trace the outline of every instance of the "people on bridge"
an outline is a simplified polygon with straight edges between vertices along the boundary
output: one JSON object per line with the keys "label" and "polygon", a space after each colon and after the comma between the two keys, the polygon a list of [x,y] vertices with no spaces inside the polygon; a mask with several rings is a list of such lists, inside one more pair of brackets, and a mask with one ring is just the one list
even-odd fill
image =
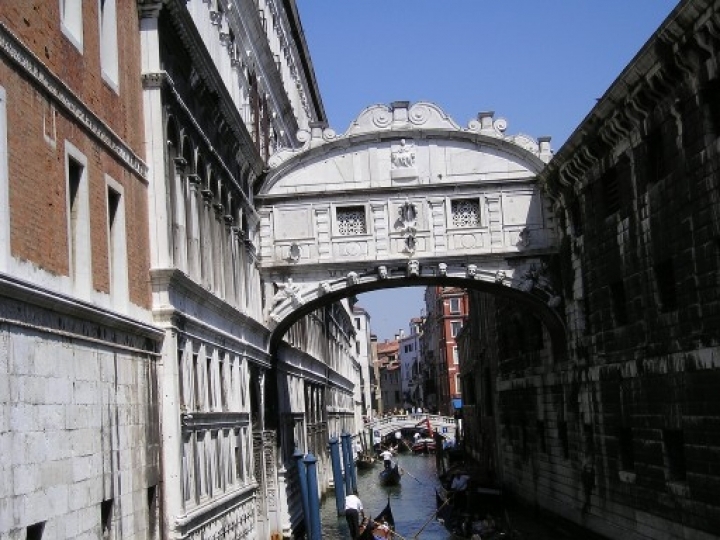
{"label": "people on bridge", "polygon": [[390,450],[386,448],[383,452],[381,452],[380,456],[383,460],[384,465],[385,469],[387,469],[391,468],[392,464],[391,460],[393,455],[391,451]]}
{"label": "people on bridge", "polygon": [[352,494],[346,496],[345,503],[345,516],[350,531],[351,539],[355,540],[355,539],[359,538],[359,530],[360,522],[365,518],[363,505],[358,495],[357,489],[355,489]]}

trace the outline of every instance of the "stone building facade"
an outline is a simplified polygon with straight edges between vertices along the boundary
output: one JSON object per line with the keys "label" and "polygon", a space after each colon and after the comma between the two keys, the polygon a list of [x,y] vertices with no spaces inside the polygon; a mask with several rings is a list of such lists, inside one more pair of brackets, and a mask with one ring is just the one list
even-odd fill
{"label": "stone building facade", "polygon": [[498,475],[504,486],[523,500],[609,537],[635,539],[716,538],[720,527],[719,415],[720,355],[719,285],[720,259],[719,139],[720,133],[719,63],[720,2],[710,0],[683,0],[615,81],[538,178],[544,190],[554,201],[562,236],[560,255],[546,267],[538,269],[537,282],[545,280],[560,296],[552,299],[566,314],[566,344],[552,343],[541,323],[503,299],[473,298],[474,302],[494,309],[476,324],[482,365],[479,373],[464,368],[466,387],[474,390],[478,427],[492,418],[492,381],[498,389],[494,418],[497,428]]}
{"label": "stone building facade", "polygon": [[30,2],[11,0],[0,3],[0,381],[0,455],[0,539],[129,537],[155,538],[159,528],[160,473],[160,434],[157,388],[162,333],[151,324],[151,290],[147,275],[150,257],[148,230],[148,168],[144,160],[138,18],[133,2]]}

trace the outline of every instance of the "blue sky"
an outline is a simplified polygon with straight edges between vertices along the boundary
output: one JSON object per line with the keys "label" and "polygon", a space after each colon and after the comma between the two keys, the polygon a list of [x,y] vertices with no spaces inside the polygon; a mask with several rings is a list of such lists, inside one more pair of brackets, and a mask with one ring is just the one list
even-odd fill
{"label": "blue sky", "polygon": [[[557,151],[678,2],[673,0],[404,0],[296,0],[330,127],[342,134],[363,109],[376,103],[433,101],[463,127],[481,111],[493,111],[508,122],[507,134],[524,133],[533,137],[550,135],[552,148]],[[360,304],[371,313],[371,327],[380,340],[391,339],[400,328],[407,329],[409,319],[419,315],[423,305],[421,288],[387,290],[359,296]]]}

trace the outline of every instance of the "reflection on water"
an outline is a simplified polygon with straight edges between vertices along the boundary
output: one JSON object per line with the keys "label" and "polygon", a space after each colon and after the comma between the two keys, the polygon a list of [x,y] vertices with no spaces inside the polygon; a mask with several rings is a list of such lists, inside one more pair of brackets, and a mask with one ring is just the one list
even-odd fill
{"label": "reflection on water", "polygon": [[[384,508],[389,497],[396,524],[397,533],[406,538],[411,538],[425,525],[435,512],[435,487],[440,485],[437,478],[434,456],[416,456],[401,453],[398,457],[400,466],[405,472],[399,486],[384,487],[379,485],[378,475],[382,468],[382,463],[378,463],[370,470],[359,470],[357,479],[359,495],[365,508],[365,514],[374,517]],[[350,537],[344,516],[337,516],[334,490],[330,489],[327,493],[321,507],[321,514],[323,539],[332,540],[344,540]],[[424,540],[446,540],[453,537],[443,527],[432,518],[419,537]]]}

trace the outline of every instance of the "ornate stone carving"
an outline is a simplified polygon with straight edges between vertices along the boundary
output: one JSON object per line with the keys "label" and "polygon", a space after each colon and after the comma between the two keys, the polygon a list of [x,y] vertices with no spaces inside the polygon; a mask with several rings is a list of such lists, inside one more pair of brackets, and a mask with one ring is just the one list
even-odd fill
{"label": "ornate stone carving", "polygon": [[292,301],[294,305],[302,305],[304,301],[301,296],[300,287],[294,283],[292,278],[288,278],[288,281],[284,284],[276,284],[279,289],[273,298],[273,307],[289,298]]}
{"label": "ornate stone carving", "polygon": [[331,291],[331,287],[330,283],[326,281],[321,281],[318,287],[318,290],[319,294],[326,294],[330,292]]}
{"label": "ornate stone carving", "polygon": [[388,273],[387,266],[382,265],[384,266],[379,266],[377,270],[379,279],[384,280],[388,278]]}
{"label": "ornate stone carving", "polygon": [[467,266],[466,273],[466,277],[470,279],[477,279],[477,267],[475,264],[471,264]]}
{"label": "ornate stone carving", "polygon": [[494,280],[496,281],[494,282],[501,285],[503,284],[505,279],[506,279],[506,272],[503,270],[498,270],[496,273]]}
{"label": "ornate stone carving", "polygon": [[357,272],[352,271],[347,274],[347,284],[348,286],[357,285],[359,281],[359,276]]}
{"label": "ornate stone carving", "polygon": [[414,167],[415,163],[415,152],[414,145],[410,144],[407,144],[405,139],[401,139],[400,146],[391,152],[391,157],[392,167],[396,169]]}
{"label": "ornate stone carving", "polygon": [[420,266],[417,260],[412,259],[408,261],[407,268],[407,277],[418,277],[420,272]]}
{"label": "ornate stone carving", "polygon": [[442,262],[438,264],[438,269],[439,275],[444,277],[445,276],[447,275],[447,264],[443,262]]}

